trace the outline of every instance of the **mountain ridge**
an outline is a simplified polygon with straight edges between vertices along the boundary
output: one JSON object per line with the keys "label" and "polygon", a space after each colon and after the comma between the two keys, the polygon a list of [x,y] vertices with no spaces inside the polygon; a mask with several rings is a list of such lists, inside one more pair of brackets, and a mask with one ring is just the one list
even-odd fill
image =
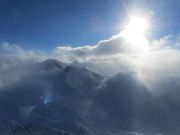
{"label": "mountain ridge", "polygon": [[[4,119],[9,119],[17,122],[24,126],[33,123],[44,127],[48,127],[51,129],[63,130],[75,134],[82,134],[86,135],[93,134],[97,135],[102,134],[117,134],[121,133],[121,135],[137,135],[138,132],[146,134],[154,134],[159,133],[168,134],[176,128],[169,125],[168,121],[175,122],[178,126],[178,120],[180,120],[178,116],[179,112],[174,106],[176,104],[171,105],[173,102],[163,97],[157,97],[150,93],[143,83],[137,80],[135,74],[122,74],[120,73],[114,76],[109,77],[105,77],[82,67],[78,67],[64,64],[53,59],[49,59],[40,63],[33,65],[34,67],[21,81],[12,84],[0,91],[0,94],[5,95],[5,97],[0,96],[0,105],[1,109],[0,113],[5,115]],[[7,108],[2,101],[9,103],[10,112],[6,110]],[[171,115],[167,116],[170,113],[176,112],[173,117]],[[178,132],[174,131],[174,135],[178,135]],[[16,112],[20,112],[18,118]],[[166,109],[170,107],[170,111]],[[169,132],[166,131],[168,127]],[[10,98],[13,102],[9,101]]]}

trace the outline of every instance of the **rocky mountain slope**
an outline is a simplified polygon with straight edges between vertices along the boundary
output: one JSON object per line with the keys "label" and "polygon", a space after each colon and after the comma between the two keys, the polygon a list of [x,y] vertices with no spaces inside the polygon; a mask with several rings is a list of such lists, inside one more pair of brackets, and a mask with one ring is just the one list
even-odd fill
{"label": "rocky mountain slope", "polygon": [[170,134],[176,135],[180,131],[177,127],[180,123],[180,116],[179,118],[180,110],[180,104],[171,99],[167,98],[166,93],[160,96],[156,96],[149,92],[142,82],[136,80],[134,74],[117,74],[116,76],[106,77],[102,76],[87,69],[64,64],[56,60],[49,59],[43,62],[33,65],[29,73],[19,81],[3,88],[0,93],[0,134],[35,135],[61,135],[65,134],[88,135],[99,135],[103,134],[116,135],[141,135],[140,133],[148,135],[149,134]]}

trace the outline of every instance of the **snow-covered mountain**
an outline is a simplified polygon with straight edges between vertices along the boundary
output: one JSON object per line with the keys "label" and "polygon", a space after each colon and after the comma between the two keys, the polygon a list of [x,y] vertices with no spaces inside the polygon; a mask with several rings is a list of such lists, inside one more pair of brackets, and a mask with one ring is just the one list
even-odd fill
{"label": "snow-covered mountain", "polygon": [[107,134],[132,135],[142,135],[139,133],[150,134],[157,134],[155,133],[168,134],[173,133],[174,135],[178,134],[179,129],[177,127],[180,123],[180,116],[179,118],[180,110],[180,103],[175,102],[167,97],[165,92],[162,96],[155,96],[147,90],[143,83],[135,79],[135,74],[117,74],[116,76],[106,77],[102,76],[87,69],[64,64],[54,59],[49,59],[41,63],[34,64],[28,74],[19,81],[3,88],[0,93],[0,132],[9,134],[38,135],[60,135],[64,134],[91,135]]}

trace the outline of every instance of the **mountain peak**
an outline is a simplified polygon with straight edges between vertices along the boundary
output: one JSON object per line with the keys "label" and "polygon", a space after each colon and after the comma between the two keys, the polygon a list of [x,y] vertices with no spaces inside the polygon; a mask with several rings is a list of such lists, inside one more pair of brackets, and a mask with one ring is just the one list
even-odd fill
{"label": "mountain peak", "polygon": [[55,68],[63,69],[67,66],[65,64],[55,59],[48,59],[46,60],[41,63],[40,62],[40,67],[44,68],[45,70],[49,70]]}

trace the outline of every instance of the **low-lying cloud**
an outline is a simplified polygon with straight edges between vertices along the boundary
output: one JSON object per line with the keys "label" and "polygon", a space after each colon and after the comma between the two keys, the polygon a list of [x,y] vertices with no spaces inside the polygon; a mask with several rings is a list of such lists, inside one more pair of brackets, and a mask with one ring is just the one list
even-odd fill
{"label": "low-lying cloud", "polygon": [[56,57],[58,59],[64,62],[68,62],[76,64],[83,65],[92,70],[99,73],[106,75],[111,75],[115,74],[119,72],[133,72],[137,73],[138,77],[144,81],[148,86],[152,85],[157,85],[161,82],[177,78],[179,78],[180,58],[179,44],[180,44],[179,40],[179,36],[175,37],[176,36],[166,36],[159,39],[150,40],[146,39],[149,45],[138,44],[140,45],[135,45],[125,40],[121,34],[117,34],[119,35],[114,36],[108,40],[104,40],[97,43],[97,45],[90,46],[74,47],[57,47],[53,53]]}
{"label": "low-lying cloud", "polygon": [[0,46],[0,83],[0,87],[11,83],[20,79],[28,71],[33,63],[35,63],[39,62],[48,58],[48,56],[41,52],[30,51],[22,49],[20,46],[13,44],[5,43],[1,43]]}
{"label": "low-lying cloud", "polygon": [[122,35],[122,33],[113,36],[107,40],[100,41],[95,45],[87,45],[79,47],[65,46],[59,46],[54,49],[51,54],[47,54],[42,52],[25,50],[17,45],[12,45],[8,43],[2,43],[0,46],[0,70],[1,74],[0,81],[0,86],[10,82],[14,79],[9,79],[9,76],[17,76],[15,77],[10,77],[18,79],[23,73],[25,69],[26,72],[28,66],[34,63],[42,61],[48,58],[54,58],[59,60],[65,63],[72,64],[79,66],[83,66],[95,72],[105,75],[113,75],[117,73],[127,73],[132,72],[136,73],[138,78],[144,82],[147,86],[151,87],[158,84],[168,80],[176,79],[180,77],[179,73],[180,63],[180,53],[179,48],[180,40],[179,36],[166,36],[159,39],[151,40],[146,39],[148,44],[148,45],[139,44],[137,45],[127,41]]}

